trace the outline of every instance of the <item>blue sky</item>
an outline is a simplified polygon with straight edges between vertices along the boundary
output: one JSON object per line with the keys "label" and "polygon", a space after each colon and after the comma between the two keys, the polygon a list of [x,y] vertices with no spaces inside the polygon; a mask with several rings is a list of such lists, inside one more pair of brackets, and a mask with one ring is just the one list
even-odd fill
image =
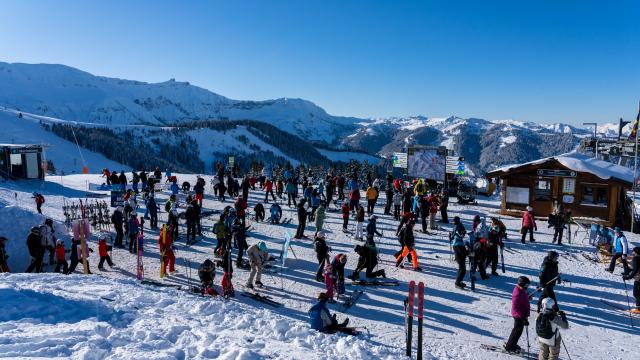
{"label": "blue sky", "polygon": [[265,99],[281,97],[299,97],[313,101],[333,114],[369,117],[411,115],[480,117],[490,119],[510,118],[540,122],[614,122],[620,117],[635,118],[640,92],[640,1],[627,1],[239,1],[52,1],[4,0],[0,12],[0,61],[36,63],[61,63],[100,75],[158,82],[173,78],[190,82],[235,99]]}

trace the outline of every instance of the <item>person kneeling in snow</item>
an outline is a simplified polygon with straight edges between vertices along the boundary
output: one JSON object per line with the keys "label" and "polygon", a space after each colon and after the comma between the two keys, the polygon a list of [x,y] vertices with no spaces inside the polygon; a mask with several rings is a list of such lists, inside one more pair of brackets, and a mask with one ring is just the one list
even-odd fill
{"label": "person kneeling in snow", "polygon": [[279,224],[282,216],[282,210],[279,204],[275,203],[270,207],[270,213],[271,217],[270,218],[270,222],[273,224]]}
{"label": "person kneeling in snow", "polygon": [[356,245],[354,252],[358,253],[359,257],[358,263],[353,273],[348,277],[354,281],[359,280],[359,272],[366,268],[366,278],[375,278],[380,277],[387,278],[384,269],[382,269],[374,272],[374,268],[378,265],[378,261],[377,257],[378,255],[377,248],[373,245],[363,245],[365,246]]}
{"label": "person kneeling in snow", "polygon": [[215,265],[211,260],[207,259],[201,265],[199,269],[198,273],[201,283],[201,287],[200,292],[204,295],[217,296],[218,294],[216,290],[214,289],[213,284],[215,276]]}
{"label": "person kneeling in snow", "polygon": [[326,293],[320,292],[317,298],[319,302],[309,310],[310,322],[311,329],[326,333],[334,333],[338,331],[343,331],[346,327],[350,319],[346,318],[342,323],[338,323],[335,313],[332,317],[326,305],[329,298]]}

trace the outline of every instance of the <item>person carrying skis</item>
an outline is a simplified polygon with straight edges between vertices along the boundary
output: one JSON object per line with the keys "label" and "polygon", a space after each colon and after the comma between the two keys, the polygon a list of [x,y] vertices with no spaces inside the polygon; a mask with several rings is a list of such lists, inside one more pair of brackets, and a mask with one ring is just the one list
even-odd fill
{"label": "person carrying skis", "polygon": [[262,288],[263,286],[261,279],[262,272],[264,264],[269,258],[267,246],[264,241],[260,241],[259,243],[251,245],[247,250],[247,254],[249,259],[251,270],[246,286],[247,288],[252,289],[254,288],[254,277],[255,279],[255,286]]}
{"label": "person carrying skis", "polygon": [[628,250],[629,246],[628,241],[618,226],[614,229],[615,237],[613,248],[611,260],[608,268],[606,271],[613,273],[615,269],[616,263],[619,258],[621,257],[624,271],[623,275],[629,272],[629,267],[627,261]]}
{"label": "person carrying skis", "polygon": [[371,215],[369,219],[369,221],[366,228],[366,244],[369,245],[373,245],[375,248],[374,235],[382,236],[382,235],[377,229],[377,216],[375,215]]}
{"label": "person carrying skis", "polygon": [[135,213],[131,213],[131,214],[128,220],[128,226],[129,248],[129,252],[133,254],[137,254],[137,242],[138,234],[140,231],[140,223]]}
{"label": "person carrying skis", "polygon": [[307,216],[307,212],[305,206],[305,199],[301,199],[298,203],[297,207],[297,211],[298,225],[295,237],[293,238],[297,239],[301,239],[305,237],[304,232],[306,226]]}
{"label": "person carrying skis", "polygon": [[354,238],[359,241],[363,240],[363,231],[365,216],[365,210],[364,208],[360,203],[356,211],[356,230]]}
{"label": "person carrying skis", "polygon": [[378,264],[378,251],[374,244],[368,243],[363,246],[357,244],[354,250],[359,256],[358,262],[355,269],[349,278],[354,281],[359,280],[359,275],[360,271],[366,269],[365,277],[369,278],[375,278],[379,277],[386,278],[385,270],[383,269],[377,271],[373,271]]}
{"label": "person carrying skis", "polygon": [[173,251],[174,247],[170,229],[171,225],[167,226],[163,226],[159,233],[158,242],[159,249],[161,258],[163,259],[165,272],[172,273],[175,271],[175,255]]}
{"label": "person carrying skis", "polygon": [[282,216],[282,211],[281,207],[278,203],[274,203],[270,208],[270,222],[273,224],[279,224]]}
{"label": "person carrying skis", "polygon": [[62,239],[58,239],[56,245],[56,259],[57,263],[54,272],[59,273],[62,266],[63,274],[68,274],[69,265],[66,260],[66,253],[71,251],[65,249],[64,240]]}
{"label": "person carrying skis", "polygon": [[0,273],[9,273],[10,269],[8,265],[8,260],[9,256],[6,251],[6,242],[9,240],[5,237],[0,235]]}
{"label": "person carrying skis", "polygon": [[413,229],[415,222],[411,220],[405,224],[400,231],[399,236],[399,240],[402,246],[402,250],[400,254],[396,253],[396,267],[404,268],[404,265],[402,263],[407,255],[410,255],[414,271],[420,271],[417,254],[414,247],[415,245],[415,239]]}
{"label": "person carrying skis", "polygon": [[542,301],[546,298],[552,298],[557,306],[557,299],[554,290],[556,283],[561,284],[561,278],[559,277],[558,262],[559,256],[557,252],[552,250],[548,252],[547,256],[543,260],[540,270],[540,285],[543,289],[542,293],[537,303],[537,312],[540,312]]}
{"label": "person carrying skis", "polygon": [[200,280],[201,285],[200,292],[203,295],[217,296],[218,294],[214,287],[215,271],[215,265],[210,259],[206,259],[200,266],[198,271],[198,275]]}
{"label": "person carrying skis", "polygon": [[155,198],[153,194],[150,194],[148,198],[147,199],[147,210],[149,211],[150,221],[150,225],[151,229],[157,229],[158,227],[158,206],[156,202]]}
{"label": "person carrying skis", "polygon": [[112,246],[107,245],[107,238],[106,234],[101,234],[98,238],[98,249],[100,260],[98,265],[98,269],[103,272],[104,268],[104,262],[106,261],[108,265],[112,268],[114,265],[109,255],[108,251],[112,251]]}
{"label": "person carrying skis", "polygon": [[520,276],[517,281],[517,283],[512,293],[512,305],[511,314],[514,319],[514,326],[507,341],[503,346],[504,350],[508,352],[518,353],[522,350],[518,343],[524,329],[524,327],[529,325],[528,319],[530,315],[530,306],[527,289],[530,284],[530,280],[525,276]]}
{"label": "person carrying skis", "polygon": [[632,262],[631,271],[623,276],[624,281],[634,279],[633,291],[633,295],[635,299],[636,304],[635,308],[631,309],[630,311],[635,314],[640,314],[640,247],[634,247],[632,254],[633,254]]}
{"label": "person carrying skis", "polygon": [[262,203],[257,203],[254,207],[255,219],[257,222],[261,222],[264,221],[265,217],[265,211],[264,207]]}
{"label": "person carrying skis", "polygon": [[533,213],[533,209],[531,206],[527,206],[526,210],[523,214],[521,226],[521,243],[525,243],[526,234],[529,233],[529,242],[535,242],[535,239],[533,237],[534,231],[537,231],[537,227]]}
{"label": "person carrying skis", "polygon": [[327,294],[322,292],[317,295],[318,303],[313,306],[309,311],[310,321],[310,327],[317,331],[330,334],[343,331],[349,323],[349,319],[347,317],[342,323],[338,323],[335,314],[331,315],[326,305],[329,298]]}
{"label": "person carrying skis", "polygon": [[457,275],[455,285],[458,288],[463,289],[467,286],[462,281],[466,274],[466,259],[468,252],[464,239],[466,235],[466,230],[459,217],[455,216],[453,221],[454,225],[453,231],[449,235],[450,240],[458,267]]}
{"label": "person carrying skis", "polygon": [[491,266],[491,274],[495,276],[499,276],[497,271],[498,261],[498,247],[503,248],[504,244],[502,240],[506,234],[506,228],[502,222],[498,219],[492,216],[490,228],[488,234],[488,244],[486,262],[483,267]]}
{"label": "person carrying skis", "polygon": [[325,233],[321,231],[316,236],[314,240],[314,248],[316,255],[317,260],[319,264],[316,274],[316,279],[319,283],[323,281],[323,271],[325,267],[326,262],[328,262],[328,254],[330,249],[326,243],[326,238]]}
{"label": "person carrying skis", "polygon": [[26,273],[30,273],[34,270],[36,274],[42,272],[43,264],[43,259],[45,250],[42,244],[40,231],[40,227],[35,226],[31,228],[26,241],[29,253],[31,257],[31,263],[25,271]]}
{"label": "person carrying skis", "polygon": [[326,209],[324,203],[325,202],[320,202],[320,203],[317,210],[316,209],[315,220],[316,235],[320,232],[322,231],[324,223],[326,216]]}
{"label": "person carrying skis", "polygon": [[566,315],[563,311],[558,311],[554,300],[550,298],[546,298],[542,303],[543,312],[539,313],[536,319],[536,331],[540,348],[538,360],[555,360],[559,359],[562,339],[560,329],[568,329],[568,323]]}
{"label": "person carrying skis", "polygon": [[344,272],[345,266],[347,262],[347,255],[342,253],[336,255],[331,263],[332,278],[334,286],[338,295],[338,296],[344,294],[345,290],[344,279]]}
{"label": "person carrying skis", "polygon": [[39,193],[38,192],[35,196],[35,201],[37,209],[38,214],[42,214],[42,210],[41,208],[44,203],[45,203],[45,199],[43,195]]}

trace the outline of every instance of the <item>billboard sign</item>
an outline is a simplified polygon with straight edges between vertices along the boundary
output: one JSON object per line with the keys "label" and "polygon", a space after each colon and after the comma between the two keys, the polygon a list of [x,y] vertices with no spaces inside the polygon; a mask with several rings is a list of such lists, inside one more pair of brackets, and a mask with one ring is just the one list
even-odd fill
{"label": "billboard sign", "polygon": [[436,148],[409,148],[407,155],[408,175],[414,177],[429,179],[439,181],[443,181],[445,176],[445,156]]}

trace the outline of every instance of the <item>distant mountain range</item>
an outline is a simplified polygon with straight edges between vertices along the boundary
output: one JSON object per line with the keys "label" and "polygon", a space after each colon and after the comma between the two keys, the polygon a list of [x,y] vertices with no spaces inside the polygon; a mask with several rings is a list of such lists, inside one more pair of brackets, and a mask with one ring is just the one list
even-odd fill
{"label": "distant mountain range", "polygon": [[[204,163],[231,153],[249,155],[267,151],[276,157],[308,163],[310,154],[318,154],[322,159],[341,160],[353,159],[374,161],[413,144],[430,145],[444,145],[455,150],[466,159],[469,168],[478,174],[500,165],[528,161],[569,151],[578,145],[580,138],[592,134],[592,130],[563,124],[546,125],[510,120],[465,119],[453,116],[445,118],[425,117],[366,119],[330,115],[322,108],[307,100],[286,98],[261,101],[233,100],[188,83],[172,80],[154,84],[138,81],[96,76],[68,66],[48,64],[12,64],[0,62],[0,106],[50,118],[89,123],[119,131],[135,125],[145,125],[138,128],[157,129],[208,120],[253,120],[267,123],[280,130],[298,136],[291,139],[319,151],[307,150],[303,159],[290,151],[290,144],[270,143],[266,150],[255,145],[245,125],[234,131],[216,133],[209,129],[190,129],[187,134],[198,146],[200,158]],[[598,127],[600,133],[609,136],[617,136],[617,125],[606,124]],[[154,135],[155,144],[169,140]]]}

